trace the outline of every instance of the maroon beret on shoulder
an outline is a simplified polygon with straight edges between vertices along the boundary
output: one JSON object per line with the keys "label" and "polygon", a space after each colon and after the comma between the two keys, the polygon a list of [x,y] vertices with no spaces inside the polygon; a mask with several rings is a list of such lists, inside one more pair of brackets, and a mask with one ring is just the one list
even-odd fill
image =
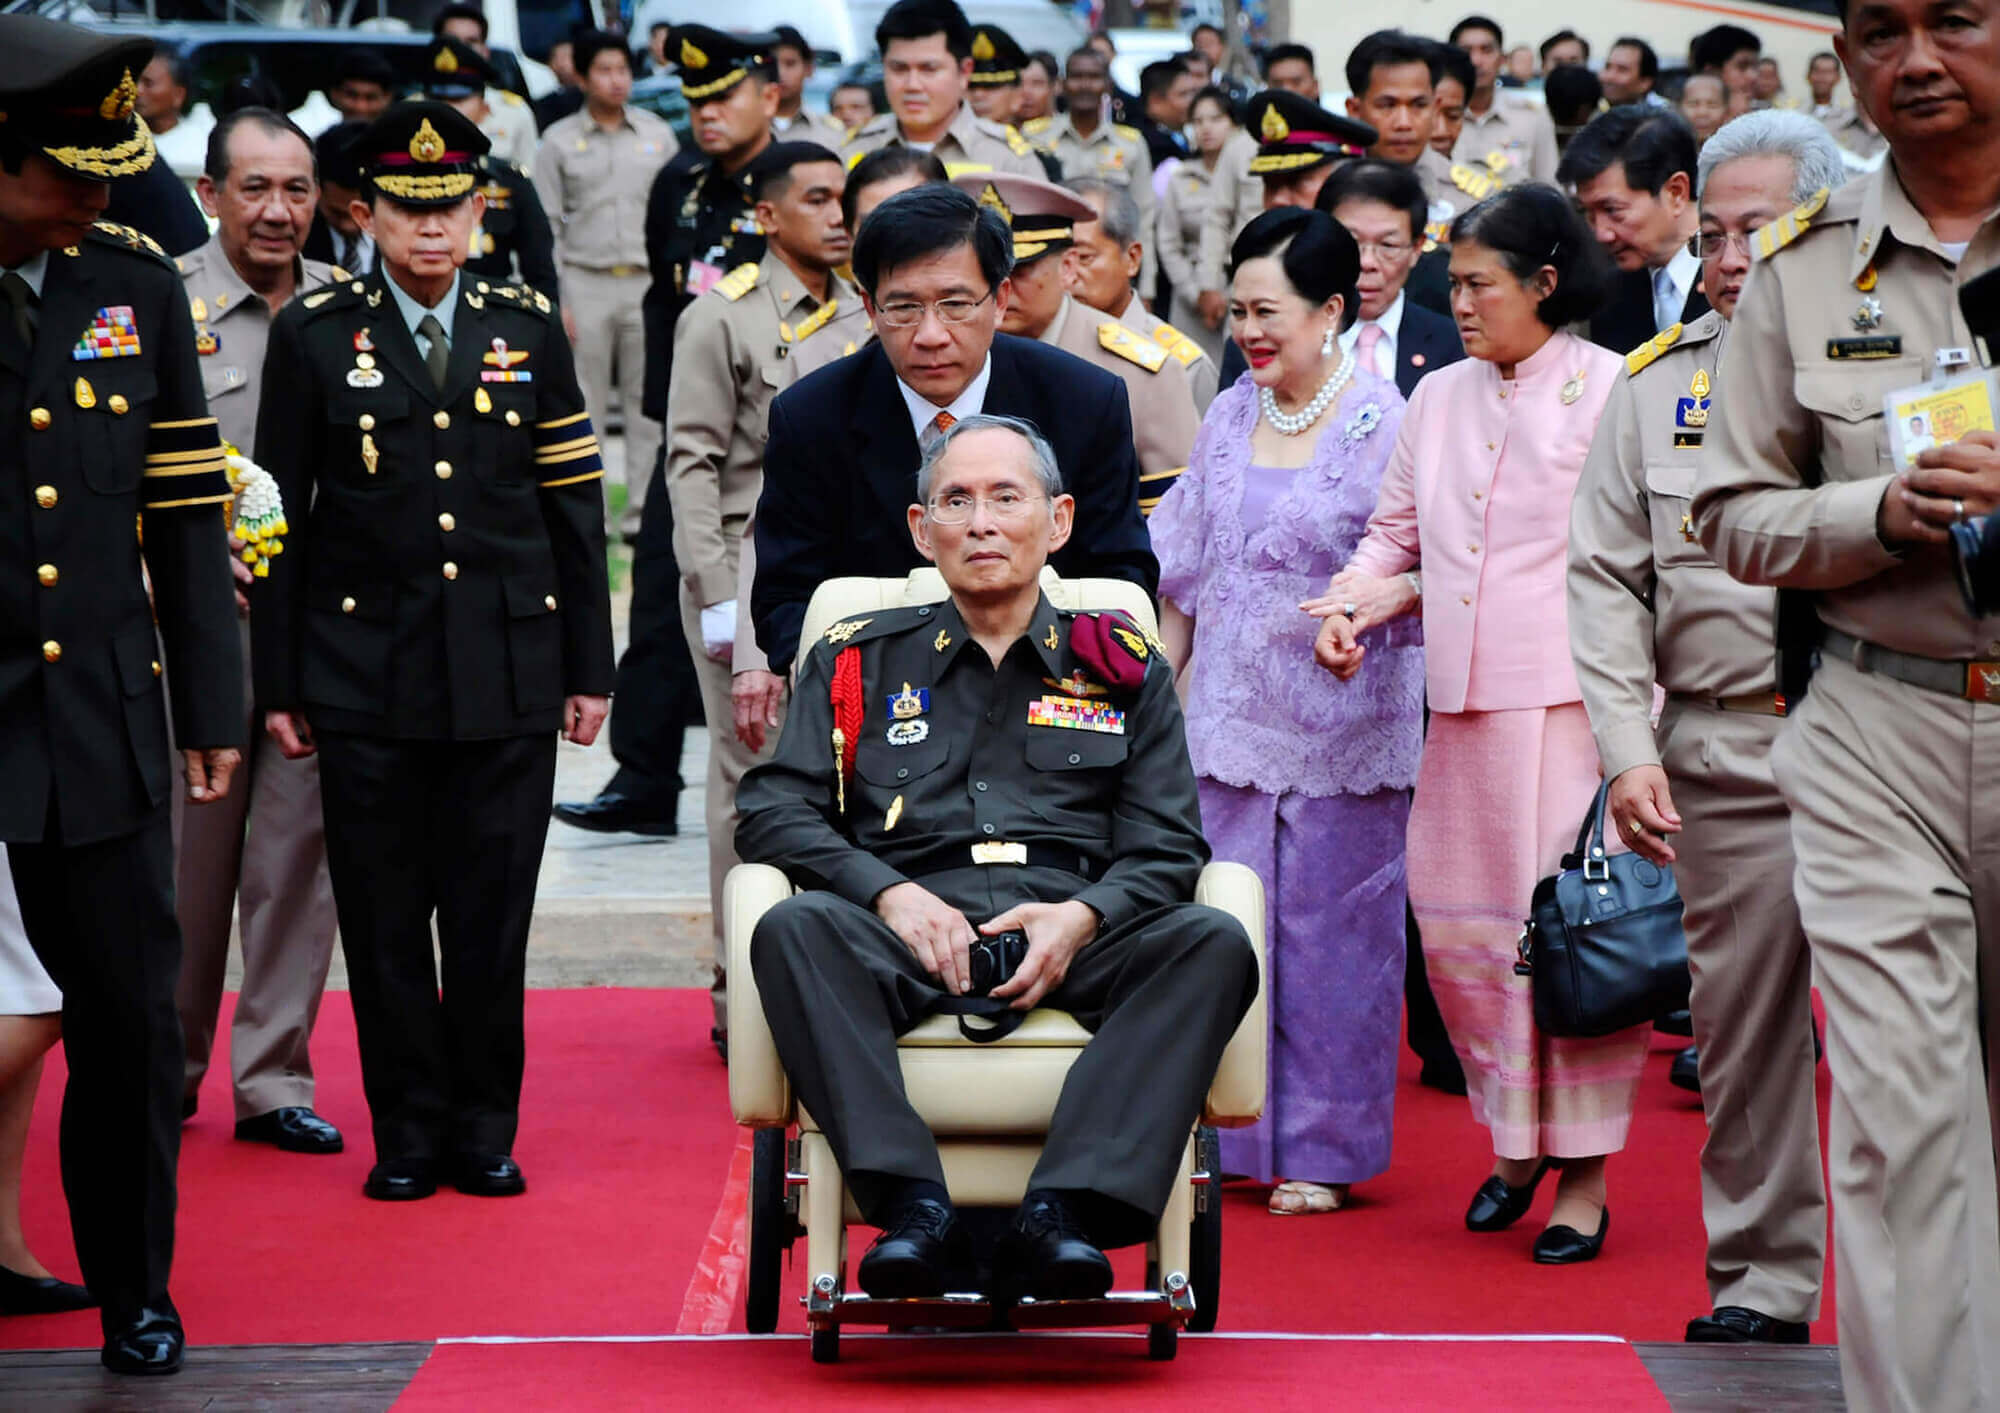
{"label": "maroon beret on shoulder", "polygon": [[1153,651],[1142,634],[1125,615],[1114,613],[1088,613],[1077,615],[1071,622],[1069,642],[1075,659],[1094,678],[1122,696],[1136,694],[1144,683]]}

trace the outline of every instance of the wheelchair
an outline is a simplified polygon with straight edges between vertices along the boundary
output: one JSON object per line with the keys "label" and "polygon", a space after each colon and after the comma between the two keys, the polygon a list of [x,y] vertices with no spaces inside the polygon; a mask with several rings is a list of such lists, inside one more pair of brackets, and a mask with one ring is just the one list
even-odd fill
{"label": "wheelchair", "polygon": [[[780,869],[740,864],[726,878],[723,903],[728,966],[729,1092],[735,1121],[755,1130],[747,1219],[746,1324],[753,1333],[776,1328],[786,1257],[805,1238],[805,1315],[815,1362],[836,1362],[843,1325],[959,1330],[1145,1326],[1152,1359],[1173,1359],[1182,1327],[1201,1333],[1216,1327],[1222,1247],[1218,1127],[1244,1127],[1260,1118],[1266,1095],[1266,1012],[1263,985],[1220,1059],[1198,1126],[1190,1134],[1178,1180],[1147,1249],[1144,1287],[1089,1300],[1021,1300],[1000,1308],[983,1292],[950,1293],[940,1298],[878,1300],[848,1288],[848,1224],[860,1220],[829,1146],[811,1116],[796,1104],[779,1061],[750,964],[752,931],[763,914],[794,891]],[[909,1100],[936,1135],[949,1191],[960,1208],[1014,1208],[1024,1195],[1066,1073],[1092,1035],[1062,1010],[1037,1009],[1008,1037],[986,1045],[967,1041],[953,1016],[932,1015],[899,1040],[898,1055]],[[949,593],[936,570],[922,567],[903,579],[835,579],[821,586],[809,606],[800,642],[811,644],[835,621],[867,611],[944,600]],[[1263,969],[1265,902],[1261,879],[1242,864],[1213,863],[1200,876],[1195,901],[1225,910],[1243,924]],[[1149,632],[1157,631],[1152,606],[1138,586],[1114,580],[1062,580],[1045,569],[1043,590],[1058,608],[1124,611]]]}

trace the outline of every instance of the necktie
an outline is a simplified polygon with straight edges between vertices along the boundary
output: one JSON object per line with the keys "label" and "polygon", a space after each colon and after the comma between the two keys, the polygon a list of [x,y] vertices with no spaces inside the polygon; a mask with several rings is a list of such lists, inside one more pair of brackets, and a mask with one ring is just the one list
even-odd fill
{"label": "necktie", "polygon": [[921,439],[923,447],[927,449],[956,423],[956,417],[947,410],[940,410],[927,426]]}
{"label": "necktie", "polygon": [[1356,361],[1361,369],[1378,376],[1387,376],[1379,366],[1378,351],[1387,336],[1379,323],[1371,321],[1362,325],[1355,347]]}
{"label": "necktie", "polygon": [[26,347],[33,349],[35,335],[35,294],[25,278],[12,270],[0,276],[0,294],[4,294],[9,305],[12,326]]}
{"label": "necktie", "polygon": [[445,382],[449,351],[444,329],[434,314],[425,313],[416,330],[430,342],[425,358],[426,364],[436,389],[441,392]]}
{"label": "necktie", "polygon": [[1678,320],[1680,313],[1673,283],[1667,268],[1663,267],[1654,273],[1654,300],[1656,329],[1664,329]]}

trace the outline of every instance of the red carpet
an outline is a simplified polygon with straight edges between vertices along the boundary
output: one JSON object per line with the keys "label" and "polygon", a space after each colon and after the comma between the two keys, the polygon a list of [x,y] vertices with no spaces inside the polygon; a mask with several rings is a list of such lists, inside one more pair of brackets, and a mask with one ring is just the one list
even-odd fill
{"label": "red carpet", "polygon": [[397,1405],[398,1413],[507,1407],[639,1407],[878,1409],[900,1405],[1008,1412],[1054,1405],[1278,1410],[1375,1409],[1545,1413],[1667,1409],[1666,1402],[1631,1349],[1623,1344],[1520,1344],[1262,1341],[1185,1337],[1175,1362],[1151,1363],[1139,1338],[1016,1338],[845,1338],[839,1365],[813,1366],[802,1344],[713,1340],[677,1344],[449,1346],[436,1349]]}
{"label": "red carpet", "polygon": [[[728,1230],[709,1240],[738,1136],[727,1115],[724,1072],[707,1043],[706,993],[582,990],[536,993],[528,1001],[529,1068],[518,1154],[531,1186],[525,1199],[479,1200],[448,1191],[427,1202],[386,1206],[359,1193],[372,1156],[345,994],[328,995],[315,1044],[320,1110],[347,1133],[349,1151],[336,1158],[306,1158],[232,1140],[226,1073],[212,1074],[184,1143],[180,1234],[173,1289],[195,1343],[346,1342],[480,1335],[648,1335],[742,1323],[729,1272]],[[1706,1306],[1695,1160],[1703,1129],[1697,1104],[1665,1082],[1672,1042],[1662,1036],[1646,1075],[1631,1145],[1610,1167],[1612,1228],[1603,1258],[1588,1267],[1536,1268],[1527,1253],[1551,1196],[1513,1233],[1478,1237],[1462,1230],[1463,1207],[1490,1164],[1463,1102],[1415,1086],[1413,1065],[1399,1094],[1394,1168],[1359,1190],[1351,1210],[1325,1218],[1269,1218],[1258,1192],[1232,1189],[1228,1195],[1222,1329],[1398,1333],[1595,1332],[1635,1339],[1677,1339],[1684,1320]],[[43,1084],[26,1174],[26,1221],[32,1245],[61,1274],[76,1273],[57,1179],[55,1121],[62,1079],[58,1056]],[[535,1357],[687,1362],[691,1379],[728,1379],[731,1362],[770,1358],[755,1345],[729,1345],[696,1358],[682,1345]],[[0,1348],[95,1345],[94,1314],[0,1321]],[[1214,1359],[1238,1389],[1259,1360],[1185,1343],[1176,1378]],[[1449,1362],[1416,1352],[1418,1362],[1497,1368],[1535,1347],[1452,1346]],[[1405,1357],[1403,1347],[1311,1346],[1328,1370]],[[854,1340],[854,1368],[894,1369],[913,1357],[912,1346]],[[726,1277],[706,1305],[688,1295],[704,1254]],[[1832,1339],[1831,1301],[1814,1337]],[[795,1305],[781,1328],[803,1328]],[[1120,1280],[1137,1279],[1127,1252]]]}

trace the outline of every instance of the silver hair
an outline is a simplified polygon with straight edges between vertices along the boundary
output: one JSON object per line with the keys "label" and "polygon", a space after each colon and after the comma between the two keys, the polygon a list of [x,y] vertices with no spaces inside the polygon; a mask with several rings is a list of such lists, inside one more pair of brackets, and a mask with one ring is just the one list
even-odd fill
{"label": "silver hair", "polygon": [[1796,203],[1805,201],[1820,190],[1841,187],[1848,174],[1839,146],[1821,123],[1802,112],[1770,109],[1746,113],[1725,123],[1701,148],[1697,165],[1698,191],[1704,191],[1713,172],[1724,163],[1744,158],[1767,155],[1787,156],[1793,160],[1795,171],[1791,200]]}
{"label": "silver hair", "polygon": [[1127,187],[1115,185],[1098,178],[1082,177],[1064,183],[1072,192],[1080,196],[1102,198],[1103,212],[1100,220],[1103,231],[1122,249],[1140,240],[1141,214],[1135,198]]}
{"label": "silver hair", "polygon": [[976,414],[961,419],[934,440],[923,455],[917,475],[917,501],[928,507],[935,472],[954,442],[961,437],[980,431],[1003,430],[1015,434],[1026,443],[1030,466],[1044,494],[1052,500],[1063,493],[1063,481],[1052,448],[1034,425],[1024,419],[988,414]]}

